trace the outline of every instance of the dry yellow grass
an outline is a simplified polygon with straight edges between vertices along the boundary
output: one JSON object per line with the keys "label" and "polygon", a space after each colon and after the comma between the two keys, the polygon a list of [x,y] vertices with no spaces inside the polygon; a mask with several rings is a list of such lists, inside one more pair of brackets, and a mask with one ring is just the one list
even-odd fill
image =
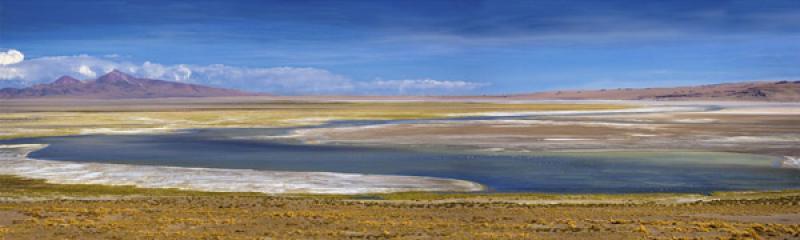
{"label": "dry yellow grass", "polygon": [[[632,239],[792,239],[800,237],[800,192],[792,191],[764,193],[733,193],[715,194],[720,200],[685,204],[629,203],[623,199],[647,199],[666,197],[671,194],[591,195],[510,194],[493,195],[442,195],[446,199],[495,198],[490,201],[436,202],[436,193],[391,194],[380,196],[387,199],[401,199],[413,201],[358,201],[359,196],[322,197],[318,196],[293,196],[276,197],[243,193],[204,193],[173,190],[157,190],[91,185],[58,185],[0,175],[0,196],[50,196],[44,199],[0,198],[0,239],[350,239]],[[608,204],[511,204],[504,200],[521,199],[617,199],[622,201]],[[97,195],[106,196],[108,200],[75,200]]]}
{"label": "dry yellow grass", "polygon": [[56,111],[0,113],[0,139],[30,137],[72,135],[95,131],[98,129],[112,131],[161,131],[192,128],[272,127],[279,127],[311,125],[331,120],[375,120],[445,118],[452,114],[477,114],[485,112],[505,111],[509,112],[520,111],[589,110],[601,110],[627,108],[631,106],[599,104],[517,104],[424,102],[398,103],[300,103],[273,102],[253,105],[239,105],[233,104],[197,109],[192,108],[171,110],[167,109],[150,110],[146,107],[133,110],[122,108],[117,109],[89,110],[74,107],[69,111]]}
{"label": "dry yellow grass", "polygon": [[[141,189],[128,186],[74,185],[53,185],[41,181],[0,175],[0,239],[344,239],[672,239],[800,239],[800,192],[792,191],[761,193],[718,193],[708,196],[685,194],[575,195],[537,194],[465,194],[409,193],[367,195],[311,195],[274,197],[250,193],[208,193],[163,189]],[[173,109],[120,109],[83,111],[79,106],[66,111],[0,113],[0,138],[79,134],[88,129],[106,128],[115,130],[232,127],[267,127],[315,124],[325,120],[346,119],[409,119],[446,117],[450,114],[475,114],[485,112],[618,109],[628,106],[553,104],[425,103],[263,103],[244,106],[206,107],[189,110]],[[665,204],[659,200],[697,197],[716,200],[683,204]],[[532,204],[538,200],[556,201],[556,204]]]}

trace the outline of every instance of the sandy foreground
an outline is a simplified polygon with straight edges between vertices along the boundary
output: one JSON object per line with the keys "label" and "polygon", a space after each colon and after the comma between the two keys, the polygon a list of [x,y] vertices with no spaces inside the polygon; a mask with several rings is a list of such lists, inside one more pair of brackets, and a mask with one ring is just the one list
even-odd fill
{"label": "sandy foreground", "polygon": [[[336,198],[328,196],[272,197],[247,194],[227,194],[223,195],[173,192],[165,193],[137,190],[121,195],[113,188],[102,190],[89,190],[73,185],[52,185],[3,180],[4,184],[14,183],[14,190],[2,186],[0,196],[9,195],[15,196],[37,194],[51,196],[30,199],[0,200],[0,239],[731,239],[800,239],[800,192],[731,193],[709,196],[706,200],[687,203],[660,203],[659,199],[686,198],[691,196],[669,195],[496,195],[452,196],[451,200],[425,200],[431,197],[450,198],[446,195],[409,195],[406,200],[361,200],[357,198],[393,198],[392,194]],[[101,197],[85,196],[87,190]]]}

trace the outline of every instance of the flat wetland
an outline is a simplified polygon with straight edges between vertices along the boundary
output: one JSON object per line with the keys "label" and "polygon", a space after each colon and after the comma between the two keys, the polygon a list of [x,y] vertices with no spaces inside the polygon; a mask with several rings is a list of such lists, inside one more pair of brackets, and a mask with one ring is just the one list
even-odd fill
{"label": "flat wetland", "polygon": [[[0,135],[4,144],[17,144],[34,139],[74,139],[111,143],[93,157],[90,146],[52,144],[51,152],[33,153],[32,158],[42,157],[71,163],[85,161],[134,164],[145,159],[148,144],[163,144],[155,138],[180,135],[185,131],[220,131],[227,134],[204,136],[248,138],[228,141],[232,144],[248,143],[252,149],[238,149],[255,155],[264,142],[337,149],[370,149],[382,147],[419,150],[446,149],[501,162],[512,156],[527,156],[547,167],[562,166],[562,172],[537,171],[536,167],[526,170],[542,178],[532,182],[555,181],[551,190],[541,185],[513,192],[410,192],[342,194],[231,192],[210,192],[172,188],[142,188],[128,185],[60,184],[17,176],[0,175],[0,239],[471,239],[800,239],[800,195],[794,158],[800,155],[800,113],[793,104],[777,114],[765,114],[765,106],[740,104],[612,102],[528,102],[522,103],[430,101],[350,101],[250,98],[107,101],[85,100],[46,100],[1,102]],[[721,186],[687,192],[676,188],[641,191],[625,189],[626,183],[655,184],[630,173],[649,173],[664,183],[688,180],[698,186]],[[575,174],[582,167],[612,176],[617,170],[619,179],[597,178],[595,183],[609,189],[587,193],[568,188],[577,183],[593,183],[592,174]],[[645,171],[602,168],[602,162],[630,163],[654,154],[661,157]],[[341,166],[294,169],[289,165],[249,165],[239,167],[295,171],[366,172],[362,169],[347,171]],[[403,168],[384,159],[365,173],[414,175],[415,171],[390,170]],[[164,148],[152,153],[151,165],[176,156],[167,152],[174,148],[164,141]],[[226,158],[204,152],[208,146],[195,145],[200,162]],[[396,158],[419,167],[429,159],[434,169],[439,158]],[[464,157],[461,161],[487,165],[486,172],[501,166]],[[363,155],[362,164],[369,164],[369,158],[393,155],[382,152]],[[128,151],[112,144],[120,139],[131,139]],[[510,118],[485,117],[493,114],[521,114]],[[755,185],[737,188],[723,188],[736,185],[737,180]],[[209,167],[230,168],[238,160],[231,156],[229,164]],[[672,106],[695,107],[688,110],[662,110]],[[700,178],[682,178],[680,173],[696,173]],[[583,158],[582,164],[570,163],[575,155]],[[432,176],[461,179],[458,174]],[[246,129],[281,129],[276,132]],[[325,153],[307,157],[314,159],[324,157]],[[171,164],[190,168],[198,165]],[[768,179],[784,182],[781,187]]]}
{"label": "flat wetland", "polygon": [[[749,154],[702,152],[645,152],[557,153],[541,154],[529,153],[507,154],[477,151],[469,152],[459,149],[427,150],[370,146],[353,146],[318,144],[286,143],[265,138],[285,134],[279,129],[234,129],[230,131],[223,129],[206,129],[166,134],[124,135],[92,135],[27,139],[17,141],[0,141],[0,143],[48,144],[45,148],[28,155],[35,159],[66,161],[72,163],[112,163],[117,164],[224,169],[244,169],[301,172],[324,172],[434,177],[472,181],[483,185],[492,192],[605,193],[662,192],[689,192],[702,193],[726,190],[767,190],[790,189],[800,185],[800,177],[795,169],[777,168],[775,164],[780,158]],[[104,179],[91,177],[93,172],[70,177],[87,181]],[[143,177],[138,167],[127,168],[130,176]],[[250,131],[248,137],[241,139],[243,131]],[[52,171],[74,171],[74,169]],[[159,181],[170,181],[169,177]],[[67,180],[62,177],[53,180]]]}

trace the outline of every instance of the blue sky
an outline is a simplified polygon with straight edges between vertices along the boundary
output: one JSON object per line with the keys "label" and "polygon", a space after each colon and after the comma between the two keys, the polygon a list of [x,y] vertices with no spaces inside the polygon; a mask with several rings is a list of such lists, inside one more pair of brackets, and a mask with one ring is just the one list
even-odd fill
{"label": "blue sky", "polygon": [[534,1],[148,1],[74,1],[0,0],[0,50],[6,55],[11,49],[24,54],[24,60],[0,65],[0,87],[18,87],[49,81],[58,75],[69,74],[88,80],[114,67],[140,76],[286,94],[497,94],[561,89],[668,86],[754,80],[800,79],[800,1]]}

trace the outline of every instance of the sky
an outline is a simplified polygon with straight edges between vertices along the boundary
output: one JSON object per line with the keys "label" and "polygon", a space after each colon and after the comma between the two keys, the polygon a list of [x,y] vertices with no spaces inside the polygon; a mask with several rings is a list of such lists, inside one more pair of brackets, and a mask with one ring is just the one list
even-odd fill
{"label": "sky", "polygon": [[743,81],[800,79],[800,0],[745,1],[680,1],[602,0],[539,1],[535,0],[393,1],[320,1],[306,0],[284,1],[166,1],[0,0],[0,87],[21,87],[52,81],[63,74],[91,80],[115,68],[137,76],[288,95],[329,95],[333,94],[390,95],[506,94],[563,89],[589,89],[691,85]]}

